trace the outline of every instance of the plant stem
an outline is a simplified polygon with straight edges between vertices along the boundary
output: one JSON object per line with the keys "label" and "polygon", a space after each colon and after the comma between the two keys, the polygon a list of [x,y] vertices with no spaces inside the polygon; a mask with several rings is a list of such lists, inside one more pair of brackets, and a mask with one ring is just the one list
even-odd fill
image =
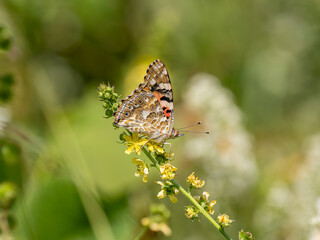
{"label": "plant stem", "polygon": [[8,212],[5,210],[1,210],[0,208],[0,229],[2,233],[1,237],[2,236],[4,240],[12,240],[11,235],[12,237],[10,229],[8,222]]}
{"label": "plant stem", "polygon": [[[206,212],[204,208],[202,208],[198,202],[193,198],[191,194],[184,189],[179,183],[174,180],[171,180],[172,183],[177,187],[179,191],[189,199],[200,211],[212,224],[226,239],[231,240],[231,239],[221,226],[210,216],[208,212]],[[144,148],[142,150],[155,166],[160,172],[160,166],[157,162],[155,158]]]}
{"label": "plant stem", "polygon": [[159,171],[160,171],[160,166],[156,160],[145,148],[146,147],[142,148],[143,151],[146,155],[152,162]]}
{"label": "plant stem", "polygon": [[148,227],[145,227],[141,228],[141,229],[135,237],[134,240],[138,240],[142,238],[141,237],[145,234],[148,229]]}

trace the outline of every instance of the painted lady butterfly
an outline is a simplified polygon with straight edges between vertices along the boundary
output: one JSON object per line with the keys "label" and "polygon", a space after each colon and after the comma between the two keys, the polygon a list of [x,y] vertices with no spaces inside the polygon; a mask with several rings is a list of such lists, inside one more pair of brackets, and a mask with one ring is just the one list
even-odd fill
{"label": "painted lady butterfly", "polygon": [[149,136],[149,140],[153,140],[159,143],[163,143],[169,139],[178,137],[184,135],[173,127],[174,122],[173,99],[172,88],[167,69],[163,63],[159,60],[156,60],[148,66],[144,80],[133,93],[123,100],[114,115],[114,124],[117,126],[127,128],[129,131]]}

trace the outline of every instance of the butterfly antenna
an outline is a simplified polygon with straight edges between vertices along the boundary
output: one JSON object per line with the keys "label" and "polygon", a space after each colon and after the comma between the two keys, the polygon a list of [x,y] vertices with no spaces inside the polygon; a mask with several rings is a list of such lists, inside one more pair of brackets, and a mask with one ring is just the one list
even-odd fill
{"label": "butterfly antenna", "polygon": [[204,131],[191,131],[186,130],[182,131],[179,132],[186,132],[195,133],[199,133],[210,134],[210,132],[206,131],[208,132]]}
{"label": "butterfly antenna", "polygon": [[203,122],[200,121],[196,123],[188,126],[177,129],[178,130],[189,128],[194,126],[199,125]]}

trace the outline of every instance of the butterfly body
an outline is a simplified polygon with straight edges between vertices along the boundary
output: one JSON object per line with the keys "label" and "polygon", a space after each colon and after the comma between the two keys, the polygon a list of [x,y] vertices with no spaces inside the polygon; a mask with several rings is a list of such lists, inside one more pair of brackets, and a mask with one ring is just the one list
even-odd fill
{"label": "butterfly body", "polygon": [[151,139],[159,143],[163,143],[168,139],[174,138],[182,135],[173,126],[174,122],[173,101],[172,88],[169,76],[166,67],[160,60],[155,60],[149,67],[142,83],[127,98],[123,100],[114,115],[114,124],[117,126],[126,128],[130,131],[145,135]]}

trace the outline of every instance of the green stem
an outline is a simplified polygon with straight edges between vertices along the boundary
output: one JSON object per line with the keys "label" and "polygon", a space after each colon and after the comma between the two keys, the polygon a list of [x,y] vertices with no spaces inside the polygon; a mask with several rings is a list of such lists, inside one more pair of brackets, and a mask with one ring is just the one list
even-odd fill
{"label": "green stem", "polygon": [[8,221],[8,212],[5,210],[1,210],[0,208],[0,229],[2,233],[0,236],[1,239],[6,240],[12,240],[13,238],[11,236],[11,232]]}
{"label": "green stem", "polygon": [[142,148],[143,151],[146,155],[152,162],[159,171],[160,171],[160,166],[154,157],[144,148]]}
{"label": "green stem", "polygon": [[141,237],[145,234],[148,229],[148,227],[145,227],[141,228],[141,229],[135,237],[134,240],[138,240],[142,238]]}
{"label": "green stem", "polygon": [[[180,192],[188,198],[199,210],[212,224],[226,239],[231,240],[231,239],[221,226],[210,216],[208,212],[205,211],[205,209],[201,207],[199,203],[193,198],[191,194],[186,191],[179,183],[174,180],[171,180],[172,183],[178,188]],[[160,166],[157,162],[155,158],[144,148],[142,150],[155,166],[160,172]]]}

